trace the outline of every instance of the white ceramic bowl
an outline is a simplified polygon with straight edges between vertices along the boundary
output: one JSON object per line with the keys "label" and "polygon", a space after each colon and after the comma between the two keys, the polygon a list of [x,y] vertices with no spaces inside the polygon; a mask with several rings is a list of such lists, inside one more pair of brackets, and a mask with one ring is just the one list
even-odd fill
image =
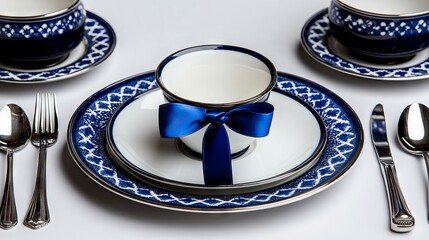
{"label": "white ceramic bowl", "polygon": [[[266,101],[277,79],[277,73],[273,64],[265,57],[251,50],[235,46],[221,45],[203,45],[185,49],[172,54],[162,61],[155,72],[156,80],[168,102],[178,102],[213,110],[225,111],[246,104]],[[231,154],[235,154],[247,148],[255,139],[239,134],[226,127],[230,142]],[[181,138],[182,142],[193,151],[198,153],[202,153],[202,139],[207,126],[193,134]]]}

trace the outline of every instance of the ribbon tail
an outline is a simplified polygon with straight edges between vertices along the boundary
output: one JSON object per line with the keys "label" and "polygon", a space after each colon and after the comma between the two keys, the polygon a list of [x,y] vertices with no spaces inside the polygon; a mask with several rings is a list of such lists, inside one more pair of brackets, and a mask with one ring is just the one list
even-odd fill
{"label": "ribbon tail", "polygon": [[232,170],[232,166],[230,154],[230,146],[228,136],[225,128],[222,124],[218,124],[214,123],[209,125],[204,135],[203,142],[203,166],[204,180],[206,185],[229,185],[233,183]]}

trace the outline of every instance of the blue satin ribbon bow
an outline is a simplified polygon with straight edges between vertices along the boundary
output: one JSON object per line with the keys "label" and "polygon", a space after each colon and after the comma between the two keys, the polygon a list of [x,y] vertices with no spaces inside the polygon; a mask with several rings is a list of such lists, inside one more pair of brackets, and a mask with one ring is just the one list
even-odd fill
{"label": "blue satin ribbon bow", "polygon": [[229,139],[224,124],[234,131],[240,134],[252,137],[263,137],[268,135],[272,119],[274,108],[271,104],[263,102],[259,102],[238,107],[225,112],[215,111],[210,111],[204,108],[194,106],[181,103],[170,103],[164,104],[159,107],[159,128],[161,137],[168,138],[173,138],[187,136],[199,130],[208,124],[210,125],[205,132],[202,145],[202,157],[204,181],[206,185],[228,185],[233,183],[231,157]]}

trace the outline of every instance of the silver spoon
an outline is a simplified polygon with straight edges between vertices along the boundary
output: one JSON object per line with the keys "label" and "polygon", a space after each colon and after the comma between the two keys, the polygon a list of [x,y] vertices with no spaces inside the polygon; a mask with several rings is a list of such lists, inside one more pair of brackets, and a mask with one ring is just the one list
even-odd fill
{"label": "silver spoon", "polygon": [[[398,138],[400,143],[404,149],[413,154],[419,155],[423,155],[425,160],[427,173],[429,178],[429,108],[422,104],[418,103],[413,103],[405,108],[402,113],[399,120],[398,127]],[[428,187],[427,196],[428,217],[429,219],[429,184]]]}
{"label": "silver spoon", "polygon": [[12,104],[8,104],[1,109],[0,114],[0,150],[6,151],[7,155],[7,170],[6,179],[3,197],[0,207],[0,227],[4,229],[9,229],[17,224],[17,213],[16,209],[13,185],[13,152],[22,148],[27,144],[31,134],[31,129],[29,121],[25,113],[18,105]]}

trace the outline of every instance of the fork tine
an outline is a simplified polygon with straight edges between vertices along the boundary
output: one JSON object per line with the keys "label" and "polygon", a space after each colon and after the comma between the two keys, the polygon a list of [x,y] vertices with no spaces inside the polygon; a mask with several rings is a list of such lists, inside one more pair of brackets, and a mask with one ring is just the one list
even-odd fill
{"label": "fork tine", "polygon": [[44,113],[43,94],[42,92],[39,96],[40,103],[39,112],[39,121],[38,119],[39,123],[39,132],[37,133],[41,134],[43,133],[44,119]]}
{"label": "fork tine", "polygon": [[44,94],[45,98],[45,105],[44,103],[45,109],[45,123],[44,127],[45,133],[50,133],[50,103],[49,94],[47,93]]}
{"label": "fork tine", "polygon": [[50,98],[50,112],[49,110],[50,116],[50,133],[55,133],[57,130],[57,117],[56,100],[56,95],[54,94],[49,94]]}
{"label": "fork tine", "polygon": [[36,99],[34,112],[33,125],[33,132],[36,132],[36,134],[39,130],[39,124],[38,122],[39,118],[40,104],[39,98],[40,94],[38,93],[37,92]]}
{"label": "fork tine", "polygon": [[[35,110],[33,122],[33,132],[40,135],[49,134],[54,134],[57,132],[58,126],[57,108],[56,99],[56,95],[53,93],[37,93],[36,98]],[[38,136],[42,138],[44,136]]]}
{"label": "fork tine", "polygon": [[46,131],[47,133],[51,133],[52,127],[52,102],[51,95],[52,94],[48,93],[46,95],[47,105],[47,122]]}
{"label": "fork tine", "polygon": [[40,123],[40,133],[44,134],[46,131],[45,132],[46,126],[46,95],[47,94],[43,93],[41,95],[41,113],[40,118],[41,116]]}
{"label": "fork tine", "polygon": [[54,96],[53,100],[54,98],[54,115],[55,113],[54,122],[55,125],[54,130],[57,131],[58,131],[58,112],[56,95],[54,92],[53,96]]}

